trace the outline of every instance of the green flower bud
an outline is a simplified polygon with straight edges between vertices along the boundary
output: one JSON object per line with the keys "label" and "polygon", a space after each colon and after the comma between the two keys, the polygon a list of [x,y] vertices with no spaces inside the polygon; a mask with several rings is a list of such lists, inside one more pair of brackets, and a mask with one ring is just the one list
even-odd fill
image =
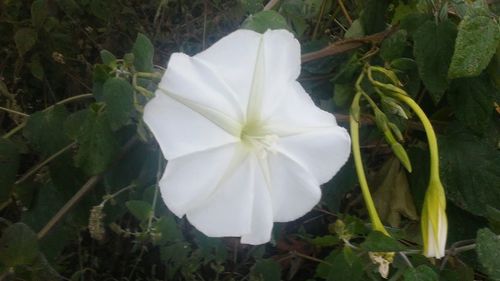
{"label": "green flower bud", "polygon": [[442,258],[445,254],[445,249],[447,237],[448,226],[446,212],[446,201],[444,189],[438,177],[433,178],[431,180],[425,196],[421,221],[421,228],[424,246],[423,253],[426,257]]}
{"label": "green flower bud", "polygon": [[399,160],[408,172],[412,173],[412,167],[411,162],[405,150],[401,144],[397,142],[393,142],[395,143],[391,144],[391,148],[394,153]]}

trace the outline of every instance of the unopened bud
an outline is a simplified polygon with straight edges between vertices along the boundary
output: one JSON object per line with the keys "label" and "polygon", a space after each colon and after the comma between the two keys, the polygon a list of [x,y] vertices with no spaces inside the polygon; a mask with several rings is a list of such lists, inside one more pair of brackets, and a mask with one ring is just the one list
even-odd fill
{"label": "unopened bud", "polygon": [[422,234],[424,247],[423,252],[426,257],[442,258],[445,254],[445,249],[447,237],[448,226],[446,212],[446,201],[444,189],[439,179],[439,178],[432,179],[432,177],[425,196],[422,212],[421,225]]}

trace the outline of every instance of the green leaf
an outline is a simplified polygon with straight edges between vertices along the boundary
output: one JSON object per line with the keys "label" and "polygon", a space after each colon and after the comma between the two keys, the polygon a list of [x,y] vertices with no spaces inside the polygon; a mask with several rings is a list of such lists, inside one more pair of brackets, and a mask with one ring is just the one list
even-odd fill
{"label": "green leaf", "polygon": [[404,30],[399,30],[393,34],[389,37],[385,39],[382,43],[380,51],[380,55],[386,62],[390,62],[394,60],[402,57],[404,50],[407,45],[406,39],[407,37],[407,32]]}
{"label": "green leaf", "polygon": [[255,13],[262,10],[263,8],[263,3],[259,1],[251,0],[239,0],[240,3],[244,11],[251,14]]}
{"label": "green leaf", "polygon": [[327,281],[357,281],[362,279],[363,273],[363,266],[358,256],[355,255],[350,248],[344,246],[344,249],[336,255],[332,263],[327,279]]}
{"label": "green leaf", "polygon": [[20,160],[20,156],[16,145],[7,139],[0,138],[0,204],[8,200],[11,192],[12,184],[14,183],[19,165]]}
{"label": "green leaf", "polygon": [[31,57],[31,60],[28,66],[33,76],[39,80],[43,80],[45,74],[44,73],[44,69],[40,61],[40,58],[38,54],[36,54]]}
{"label": "green leaf", "polygon": [[361,37],[365,35],[365,33],[363,29],[363,26],[360,20],[358,19],[356,19],[345,33],[344,36],[344,38],[357,38]]}
{"label": "green leaf", "polygon": [[97,101],[102,101],[103,99],[103,89],[104,83],[109,80],[108,79],[112,77],[110,73],[112,69],[107,65],[103,64],[96,64],[93,71],[92,75],[93,83],[92,92],[94,96]]}
{"label": "green leaf", "polygon": [[324,235],[326,236],[319,236],[312,239],[309,241],[314,245],[320,247],[327,247],[334,246],[338,244],[339,244],[340,240],[338,236],[328,235]]}
{"label": "green leaf", "polygon": [[281,281],[281,268],[278,262],[277,262],[272,259],[263,259],[265,260],[260,260],[255,263],[251,270],[251,280],[268,281]]}
{"label": "green leaf", "polygon": [[37,40],[37,33],[34,29],[30,28],[21,28],[16,31],[16,32],[14,36],[14,40],[18,51],[20,55],[20,56],[24,56],[25,53],[32,49],[35,44]]}
{"label": "green leaf", "polygon": [[348,105],[355,93],[355,89],[353,85],[351,84],[344,84],[336,83],[334,86],[334,91],[333,100],[335,104],[335,105],[340,107]]}
{"label": "green leaf", "polygon": [[7,266],[27,265],[32,263],[38,255],[38,246],[36,234],[26,225],[22,223],[15,223],[6,228],[0,239],[0,261]]}
{"label": "green leaf", "polygon": [[384,30],[386,27],[385,16],[389,3],[387,0],[367,0],[365,3],[364,9],[361,14],[360,18],[363,28],[365,35],[369,35]]}
{"label": "green leaf", "polygon": [[415,12],[416,8],[412,6],[412,12],[408,13],[405,13],[400,19],[401,23],[400,24],[402,29],[406,30],[407,31],[409,36],[414,36],[414,35],[419,28],[423,26],[426,22],[435,20],[434,19],[430,14]]}
{"label": "green leaf", "polygon": [[111,12],[111,10],[110,3],[114,3],[112,1],[92,0],[91,0],[90,7],[92,14],[101,19],[106,20]]}
{"label": "green leaf", "polygon": [[476,76],[480,74],[487,66],[496,51],[500,37],[500,26],[494,19],[488,16],[478,15],[476,16],[466,16],[460,23],[458,27],[458,33],[455,45],[455,51],[452,58],[448,74],[449,78],[454,78]]}
{"label": "green leaf", "polygon": [[130,122],[130,118],[134,111],[133,98],[134,91],[130,83],[123,79],[119,78],[111,78],[106,81],[103,86],[103,99],[106,104],[106,108],[105,115],[109,122],[112,129],[116,130]]}
{"label": "green leaf", "polygon": [[500,232],[500,209],[497,209],[490,206],[486,206],[487,218],[488,219],[490,228],[496,232]]}
{"label": "green leaf", "polygon": [[77,139],[80,147],[75,158],[75,162],[77,166],[83,168],[86,173],[90,175],[95,175],[104,171],[111,164],[117,153],[118,149],[118,143],[104,115],[101,113],[91,110],[82,126],[80,133]]}
{"label": "green leaf", "polygon": [[[182,239],[182,234],[178,226],[174,217],[171,215],[169,216],[163,216],[153,224],[153,227],[159,235],[159,238],[155,241],[157,245],[164,244],[168,242],[181,241]],[[138,202],[143,202],[142,200]]]}
{"label": "green leaf", "polygon": [[409,16],[411,14],[413,14],[416,9],[416,3],[414,2],[404,3],[406,2],[399,1],[399,2],[395,9],[394,8],[394,13],[391,22],[392,26],[398,23]]}
{"label": "green leaf", "polygon": [[139,71],[147,72],[151,72],[153,69],[153,63],[154,49],[153,45],[146,35],[139,33],[133,46],[133,50],[132,51],[135,59],[134,64],[135,68]]}
{"label": "green leaf", "polygon": [[339,212],[341,206],[346,193],[354,189],[358,183],[354,166],[353,162],[351,157],[348,161],[330,181],[323,186],[322,201],[330,211],[335,213]]}
{"label": "green leaf", "polygon": [[365,240],[360,246],[367,251],[376,252],[387,252],[402,251],[406,249],[402,244],[393,238],[386,235],[378,231],[374,231],[369,234]]}
{"label": "green leaf", "polygon": [[80,7],[76,2],[75,0],[57,0],[57,4],[59,5],[60,9],[69,15],[77,14],[81,14],[82,12],[81,8]]}
{"label": "green leaf", "polygon": [[100,55],[101,59],[104,64],[109,66],[115,62],[116,62],[116,57],[110,52],[106,50],[101,50]]}
{"label": "green leaf", "polygon": [[447,95],[448,100],[455,113],[456,118],[459,120],[470,129],[477,133],[482,133],[486,130],[490,123],[494,108],[493,107],[493,93],[496,91],[494,87],[487,76],[480,76],[482,77],[465,78],[454,80]]}
{"label": "green leaf", "polygon": [[439,277],[437,273],[435,272],[429,267],[425,265],[421,265],[415,268],[409,268],[404,274],[404,280],[407,281],[438,281]]}
{"label": "green leaf", "polygon": [[486,270],[489,276],[492,280],[499,281],[500,279],[500,238],[488,229],[485,228],[478,231],[476,240],[477,244],[476,250],[480,261],[482,265]]}
{"label": "green leaf", "polygon": [[439,102],[444,92],[448,86],[448,69],[451,59],[453,53],[454,43],[456,35],[456,26],[449,20],[437,24],[432,20],[426,22],[419,28],[414,35],[414,53],[420,75],[424,84],[429,91],[435,103]]}
{"label": "green leaf", "polygon": [[269,10],[265,11],[262,11],[248,17],[242,24],[242,28],[252,30],[257,32],[262,33],[269,29],[289,29],[286,19],[282,15],[277,12],[273,10]]}
{"label": "green leaf", "polygon": [[168,264],[167,269],[170,279],[173,279],[174,274],[183,266],[187,265],[189,262],[189,256],[192,251],[189,243],[179,242],[162,248],[161,247],[160,252],[161,260],[166,264]]}
{"label": "green leaf", "polygon": [[[302,13],[306,19],[314,18],[318,16],[321,11],[322,6],[324,1],[322,0],[304,0],[303,3],[302,9]],[[331,6],[331,2],[328,1],[326,4],[324,8],[326,11],[330,10]]]}
{"label": "green leaf", "polygon": [[42,27],[42,26],[44,22],[47,17],[48,13],[46,2],[45,0],[37,0],[32,3],[31,8],[31,19],[33,27],[38,28]]}
{"label": "green leaf", "polygon": [[84,123],[87,118],[88,113],[89,115],[89,110],[87,109],[84,109],[74,112],[67,117],[64,123],[64,130],[67,136],[72,139],[74,140],[78,138],[80,136],[82,128],[82,124]]}
{"label": "green leaf", "polygon": [[474,214],[482,216],[486,215],[486,204],[496,208],[500,208],[500,152],[490,144],[467,132],[455,132],[439,138],[440,157],[442,178],[448,198],[458,206]]}
{"label": "green leaf", "polygon": [[130,200],[125,203],[125,204],[127,208],[134,217],[141,221],[145,221],[149,219],[149,218],[152,214],[152,207],[150,203],[144,201],[138,200]]}
{"label": "green leaf", "polygon": [[67,111],[62,105],[58,105],[49,110],[36,112],[30,116],[23,132],[24,136],[27,138],[34,150],[41,154],[42,156],[47,157],[53,154],[69,144],[69,140],[65,134],[61,129],[68,115]]}

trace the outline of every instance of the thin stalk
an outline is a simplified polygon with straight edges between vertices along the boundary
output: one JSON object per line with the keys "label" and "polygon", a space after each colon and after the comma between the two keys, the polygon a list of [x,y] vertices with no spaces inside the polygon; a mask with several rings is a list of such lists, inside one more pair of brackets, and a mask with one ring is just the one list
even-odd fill
{"label": "thin stalk", "polygon": [[33,175],[43,167],[50,162],[70,149],[77,143],[73,142],[61,149],[52,155],[35,166],[25,174],[18,180],[15,183],[15,185],[18,185],[23,182],[27,179],[31,177]]}
{"label": "thin stalk", "polygon": [[413,99],[408,96],[400,94],[395,93],[394,95],[399,99],[408,105],[415,113],[420,120],[423,126],[427,136],[429,146],[430,158],[430,180],[434,179],[439,178],[439,157],[437,139],[431,123],[428,118],[424,112],[420,107]]}
{"label": "thin stalk", "polygon": [[319,12],[317,20],[312,36],[312,40],[314,40],[316,37],[319,30],[319,27],[321,23],[321,21],[323,17],[326,7],[327,0],[323,0],[320,8],[320,12]]}
{"label": "thin stalk", "polygon": [[[362,193],[368,212],[374,230],[379,231],[383,233],[388,236],[390,235],[385,229],[380,219],[376,210],[374,202],[370,192],[365,174],[361,156],[361,153],[359,139],[359,122],[355,118],[354,114],[350,114],[350,129],[352,144],[352,148],[355,166]],[[353,102],[351,108],[355,107],[359,107],[359,103],[361,95],[361,92],[357,92],[354,97]],[[358,117],[359,117],[359,112],[357,113]]]}
{"label": "thin stalk", "polygon": [[[60,105],[82,99],[94,97],[93,96],[92,92],[87,94],[83,94],[71,97],[68,98],[60,101],[42,110],[42,112],[45,112],[51,109],[57,105]],[[26,126],[27,122],[27,120],[26,120],[14,128],[9,131],[9,132],[2,136],[2,138],[7,139],[21,130]]]}
{"label": "thin stalk", "polygon": [[2,110],[7,112],[13,114],[19,115],[25,117],[29,117],[29,115],[25,113],[14,110],[8,108],[2,107],[0,107],[0,110]]}

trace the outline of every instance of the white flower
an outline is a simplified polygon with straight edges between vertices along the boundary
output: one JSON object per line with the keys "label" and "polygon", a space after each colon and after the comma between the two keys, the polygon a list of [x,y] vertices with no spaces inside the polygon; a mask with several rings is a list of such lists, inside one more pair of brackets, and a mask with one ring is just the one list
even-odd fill
{"label": "white flower", "polygon": [[168,163],[160,183],[162,197],[171,211],[180,217],[184,215],[199,230],[210,237],[241,236],[242,243],[259,244],[270,241],[273,222],[284,222],[294,220],[302,216],[317,204],[321,195],[319,185],[330,180],[346,161],[350,152],[350,139],[345,129],[338,126],[333,115],[317,108],[309,96],[296,80],[300,72],[300,45],[290,32],[283,30],[268,31],[262,34],[247,30],[238,30],[221,39],[208,49],[192,57],[179,53],[173,53],[155,96],[144,108],[144,119],[155,136]]}
{"label": "white flower", "polygon": [[447,237],[448,227],[446,212],[446,201],[444,189],[439,179],[431,180],[431,182],[425,196],[422,212],[421,224],[423,241],[424,247],[423,252],[426,257],[434,257],[439,259],[445,256],[445,251]]}

